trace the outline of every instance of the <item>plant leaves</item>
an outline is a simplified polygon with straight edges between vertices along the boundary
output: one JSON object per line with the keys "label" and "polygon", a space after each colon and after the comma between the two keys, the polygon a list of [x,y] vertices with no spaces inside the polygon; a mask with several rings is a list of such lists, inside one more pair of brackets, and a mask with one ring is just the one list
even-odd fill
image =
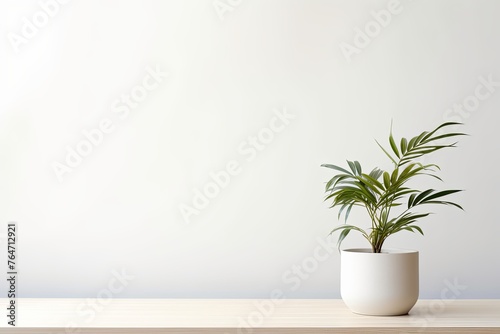
{"label": "plant leaves", "polygon": [[376,142],[378,145],[383,151],[390,159],[396,166],[398,163],[383,147],[376,139]]}
{"label": "plant leaves", "polygon": [[348,160],[347,161],[347,162],[351,170],[354,175],[357,175],[357,170],[355,165],[354,162],[352,162]]}
{"label": "plant leaves", "polygon": [[390,187],[390,177],[388,172],[384,172],[383,175],[384,185],[386,189],[389,189]]}
{"label": "plant leaves", "polygon": [[401,154],[404,155],[406,153],[408,144],[407,139],[403,137],[401,140],[400,146],[401,150]]}
{"label": "plant leaves", "polygon": [[[327,164],[321,165],[339,172],[326,183],[325,189],[326,195],[325,200],[331,200],[331,207],[339,207],[338,219],[345,218],[344,225],[337,227],[331,232],[340,231],[338,242],[339,246],[352,230],[359,232],[371,243],[374,252],[380,251],[385,240],[391,235],[403,230],[423,234],[422,229],[415,223],[419,220],[431,214],[411,212],[414,207],[425,204],[448,205],[464,210],[459,204],[442,199],[462,190],[442,190],[438,191],[433,189],[422,190],[406,187],[406,183],[419,177],[431,177],[441,180],[438,175],[439,166],[432,164],[424,164],[415,160],[419,158],[440,150],[457,146],[456,142],[446,143],[447,139],[465,135],[464,133],[453,131],[437,133],[441,129],[461,124],[454,122],[447,122],[441,124],[431,131],[425,131],[409,139],[402,137],[397,145],[392,133],[392,122],[389,138],[391,148],[388,152],[377,140],[376,143],[394,164],[394,168],[386,171],[374,167],[369,174],[363,173],[361,164],[357,161],[346,161],[349,167],[345,169],[336,165]],[[365,207],[371,219],[370,233],[356,226],[345,224],[353,206]],[[395,217],[391,219],[392,208],[403,204],[407,204]]]}
{"label": "plant leaves", "polygon": [[400,154],[396,145],[394,139],[392,135],[392,132],[389,137],[389,139],[390,145],[393,151],[398,158],[400,158]]}
{"label": "plant leaves", "polygon": [[363,174],[362,173],[362,168],[359,162],[358,161],[354,161],[354,162],[357,172],[356,174],[359,175]]}
{"label": "plant leaves", "polygon": [[347,174],[352,175],[352,173],[348,171],[347,170],[335,165],[329,164],[322,164],[321,167],[324,167],[336,170]]}

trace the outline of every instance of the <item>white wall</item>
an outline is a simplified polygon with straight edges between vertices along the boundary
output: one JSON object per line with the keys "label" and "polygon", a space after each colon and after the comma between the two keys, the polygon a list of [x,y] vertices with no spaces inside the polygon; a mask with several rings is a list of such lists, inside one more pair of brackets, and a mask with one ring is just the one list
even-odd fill
{"label": "white wall", "polygon": [[[212,1],[85,1],[49,6],[52,16],[44,15],[38,1],[1,1],[0,8],[1,35],[0,90],[0,216],[4,244],[7,221],[19,222],[19,288],[22,297],[96,297],[119,270],[131,277],[115,297],[246,298],[267,297],[278,288],[289,298],[339,298],[339,255],[335,250],[327,257],[318,246],[337,222],[336,213],[323,202],[323,185],[333,173],[318,166],[323,163],[343,163],[344,159],[359,160],[366,166],[391,167],[373,139],[386,140],[391,119],[397,136],[411,136],[447,120],[463,121],[470,137],[461,139],[459,148],[436,156],[447,187],[467,190],[454,198],[465,207],[465,211],[437,207],[433,216],[421,223],[426,236],[402,233],[389,239],[386,246],[421,250],[421,298],[439,298],[448,284],[460,284],[457,298],[500,298],[499,224],[496,212],[500,182],[497,174],[498,144],[494,137],[500,120],[500,26],[498,1],[402,1],[391,5],[386,1],[255,0],[235,1],[222,0],[214,4],[234,3],[230,10],[218,13]],[[74,149],[86,139],[82,133],[97,128],[104,121],[108,132],[86,157],[59,181],[52,164],[64,164],[69,147]],[[195,188],[201,190],[211,181],[211,175],[228,167],[235,172],[222,190],[186,222],[180,212],[182,204],[192,206]],[[356,29],[375,28],[372,13],[389,7],[394,11],[389,22],[357,53],[345,58],[340,45],[355,45]],[[454,104],[473,103],[476,87],[489,77],[495,82],[490,95],[463,112],[448,111]],[[127,116],[122,94],[147,95]],[[262,132],[272,138],[259,151],[250,149],[251,137]],[[305,264],[311,272],[299,278],[293,267]],[[360,238],[352,237],[344,246],[366,246]],[[148,71],[158,71],[170,74],[153,81]],[[363,223],[367,219],[358,211],[350,219]],[[274,117],[285,112],[292,116],[284,122]],[[24,18],[41,26],[31,30]],[[276,132],[264,130],[271,122]],[[140,87],[145,79],[150,91]]]}

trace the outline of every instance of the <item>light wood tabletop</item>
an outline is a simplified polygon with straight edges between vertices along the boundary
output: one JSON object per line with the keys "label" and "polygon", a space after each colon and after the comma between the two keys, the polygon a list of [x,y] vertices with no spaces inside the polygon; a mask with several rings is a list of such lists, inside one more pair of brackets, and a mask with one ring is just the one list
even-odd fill
{"label": "light wood tabletop", "polygon": [[408,315],[388,317],[368,316],[357,315],[350,312],[341,300],[321,299],[279,299],[275,300],[243,299],[112,299],[108,300],[90,299],[17,299],[16,308],[16,327],[8,326],[7,308],[9,300],[0,298],[0,304],[4,313],[0,327],[0,333],[46,334],[69,333],[210,333],[223,334],[227,333],[242,334],[277,333],[500,333],[500,300],[419,300]]}

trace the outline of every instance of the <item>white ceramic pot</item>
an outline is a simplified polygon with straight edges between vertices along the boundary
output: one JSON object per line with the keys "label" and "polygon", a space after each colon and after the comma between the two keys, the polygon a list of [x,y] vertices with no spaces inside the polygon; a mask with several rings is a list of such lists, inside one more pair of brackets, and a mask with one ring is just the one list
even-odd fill
{"label": "white ceramic pot", "polygon": [[407,314],[417,301],[419,293],[419,260],[418,251],[382,249],[382,253],[372,253],[371,249],[347,249],[341,251],[341,295],[344,302],[352,312],[367,315],[374,315],[383,316]]}

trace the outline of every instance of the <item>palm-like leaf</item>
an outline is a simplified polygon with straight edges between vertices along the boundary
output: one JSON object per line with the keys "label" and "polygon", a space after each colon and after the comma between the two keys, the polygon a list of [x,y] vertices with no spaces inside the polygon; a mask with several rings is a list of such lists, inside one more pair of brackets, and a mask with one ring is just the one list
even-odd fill
{"label": "palm-like leaf", "polygon": [[[325,190],[327,194],[325,200],[332,200],[332,207],[340,207],[338,218],[344,213],[344,219],[346,223],[352,208],[356,206],[365,207],[370,217],[371,223],[370,232],[353,225],[340,225],[333,229],[331,233],[341,231],[338,240],[338,247],[352,230],[359,232],[370,242],[373,252],[380,252],[385,241],[390,235],[402,231],[418,232],[423,235],[423,230],[415,223],[420,219],[426,217],[430,214],[413,212],[417,206],[427,204],[450,205],[462,209],[460,205],[453,202],[442,200],[443,197],[456,193],[462,190],[447,190],[437,191],[433,189],[421,190],[409,188],[404,184],[418,176],[427,176],[441,180],[436,174],[440,167],[434,164],[424,165],[414,160],[421,157],[445,148],[454,147],[456,143],[442,144],[434,143],[442,140],[465,135],[464,133],[456,132],[441,133],[445,128],[461,124],[447,121],[431,131],[425,131],[409,140],[402,138],[397,142],[392,133],[392,124],[389,138],[390,152],[377,142],[380,147],[394,164],[394,169],[390,171],[384,171],[376,167],[368,174],[364,173],[361,164],[357,161],[347,161],[348,168],[330,164],[321,165],[337,172],[326,184]],[[391,209],[406,204],[406,209],[395,218],[391,218]]]}

